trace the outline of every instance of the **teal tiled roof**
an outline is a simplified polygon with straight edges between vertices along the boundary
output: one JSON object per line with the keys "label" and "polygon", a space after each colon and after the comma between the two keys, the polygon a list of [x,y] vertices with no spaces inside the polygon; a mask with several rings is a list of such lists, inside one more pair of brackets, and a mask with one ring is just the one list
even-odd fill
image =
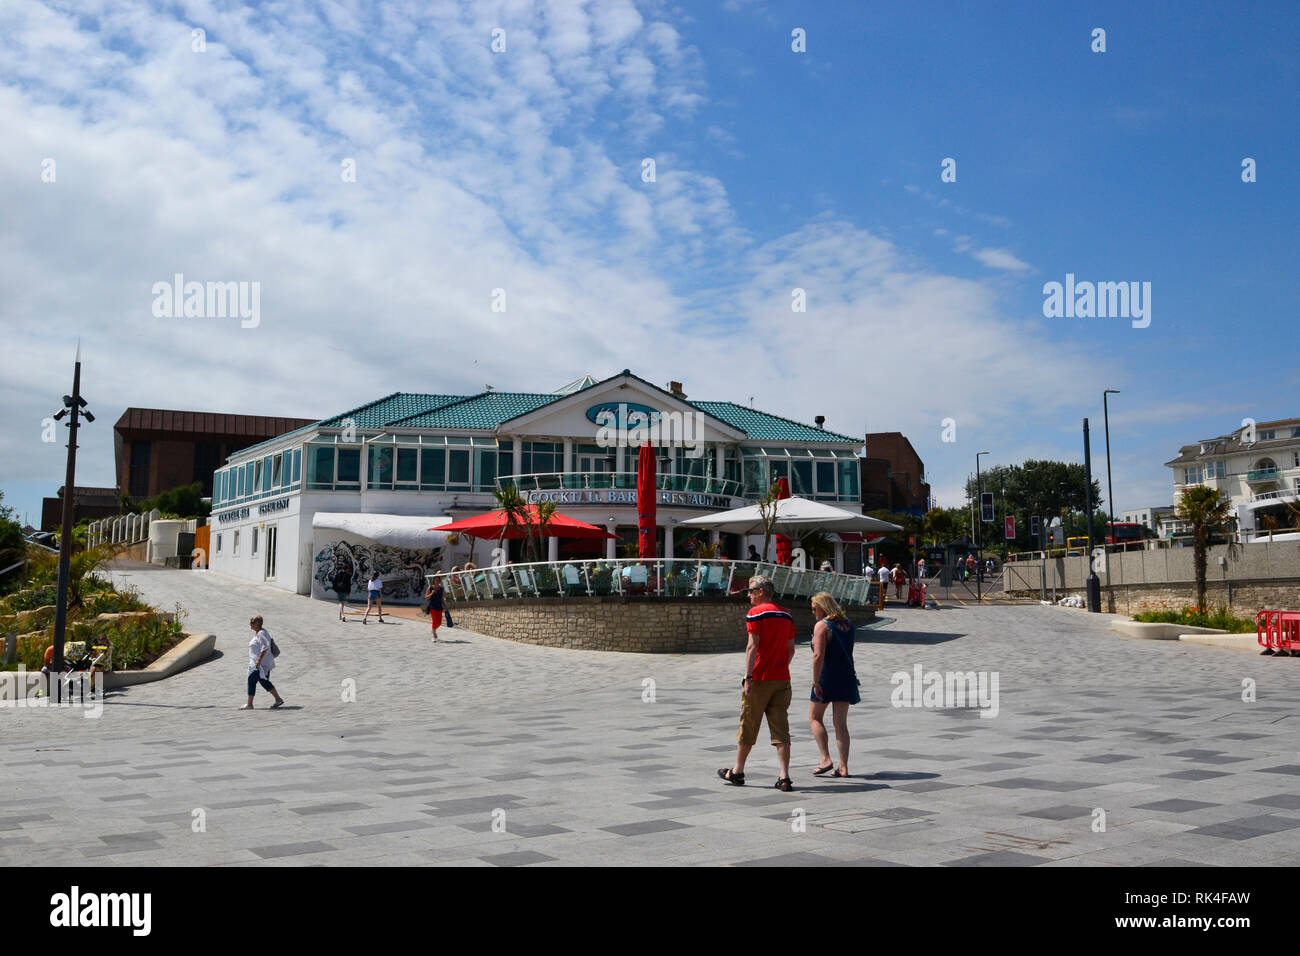
{"label": "teal tiled roof", "polygon": [[864,438],[847,436],[728,402],[708,402],[694,401],[690,405],[745,432],[750,440],[780,442],[788,441],[801,442],[823,442],[864,444]]}
{"label": "teal tiled roof", "polygon": [[346,420],[351,419],[357,428],[364,429],[382,428],[400,420],[416,415],[425,414],[453,403],[464,401],[466,396],[411,393],[397,392],[320,422],[318,427],[340,428],[345,426]]}
{"label": "teal tiled roof", "polygon": [[504,422],[556,401],[563,397],[555,394],[504,392],[486,392],[425,412],[417,413],[390,424],[403,427],[464,429],[471,430],[493,430]]}

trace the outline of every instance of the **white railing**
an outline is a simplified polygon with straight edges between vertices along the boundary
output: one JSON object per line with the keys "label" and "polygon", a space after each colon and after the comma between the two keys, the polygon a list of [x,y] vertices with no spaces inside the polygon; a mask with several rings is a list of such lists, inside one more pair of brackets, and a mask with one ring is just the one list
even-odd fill
{"label": "white railing", "polygon": [[427,579],[444,581],[445,595],[453,601],[488,600],[528,597],[552,597],[643,596],[669,599],[744,596],[748,580],[756,573],[772,578],[776,600],[788,600],[807,597],[824,590],[844,606],[866,604],[872,583],[862,576],[801,569],[771,563],[717,559],[585,559],[564,561],[511,564],[428,574]]}
{"label": "white railing", "polygon": [[148,540],[150,523],[161,518],[161,512],[157,509],[145,514],[133,514],[93,521],[88,525],[87,545],[91,547],[103,544],[117,544],[130,545]]}
{"label": "white railing", "polygon": [[[601,490],[610,489],[633,490],[637,488],[637,472],[594,471],[590,472],[561,472],[502,475],[495,478],[498,489],[512,483],[521,491],[558,490]],[[742,497],[742,484],[738,481],[707,476],[656,473],[656,490],[725,495],[733,497]]]}

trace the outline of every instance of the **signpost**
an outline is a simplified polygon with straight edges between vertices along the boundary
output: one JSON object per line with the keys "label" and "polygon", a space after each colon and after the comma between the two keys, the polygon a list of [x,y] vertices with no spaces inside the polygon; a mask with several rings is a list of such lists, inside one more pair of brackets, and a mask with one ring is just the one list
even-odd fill
{"label": "signpost", "polygon": [[981,493],[980,498],[981,521],[991,523],[995,521],[994,506],[994,496],[992,492]]}
{"label": "signpost", "polygon": [[1004,516],[1004,535],[1006,540],[1012,541],[1016,538],[1015,521],[1014,516]]}

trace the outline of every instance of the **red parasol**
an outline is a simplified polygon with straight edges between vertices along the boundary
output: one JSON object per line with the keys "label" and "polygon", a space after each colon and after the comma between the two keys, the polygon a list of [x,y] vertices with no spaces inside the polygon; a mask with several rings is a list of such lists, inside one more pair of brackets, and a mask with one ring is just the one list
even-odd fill
{"label": "red parasol", "polygon": [[640,448],[638,460],[637,477],[638,549],[638,556],[642,559],[655,559],[657,555],[657,520],[656,458],[654,448],[644,443]]}
{"label": "red parasol", "polygon": [[[536,529],[539,522],[536,506],[529,504],[524,523],[518,524],[507,532],[508,522],[504,512],[500,510],[438,526],[428,529],[444,532],[460,533],[482,539],[499,539],[503,536],[509,539],[522,539],[530,529]],[[604,529],[555,512],[547,522],[545,530],[546,536],[567,539],[618,538]]]}
{"label": "red parasol", "polygon": [[[775,538],[776,544],[776,563],[782,565],[791,565],[793,558],[793,541],[785,535],[777,534]],[[776,485],[777,491],[777,500],[785,499],[790,497],[789,485],[786,478],[782,477],[777,479]]]}

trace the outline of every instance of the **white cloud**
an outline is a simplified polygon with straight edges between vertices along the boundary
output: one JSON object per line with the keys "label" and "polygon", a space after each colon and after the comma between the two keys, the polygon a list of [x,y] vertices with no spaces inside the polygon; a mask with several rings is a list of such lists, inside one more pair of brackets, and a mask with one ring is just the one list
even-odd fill
{"label": "white cloud", "polygon": [[974,251],[972,255],[979,261],[990,268],[1021,273],[1031,271],[1031,267],[1006,249],[987,248]]}

